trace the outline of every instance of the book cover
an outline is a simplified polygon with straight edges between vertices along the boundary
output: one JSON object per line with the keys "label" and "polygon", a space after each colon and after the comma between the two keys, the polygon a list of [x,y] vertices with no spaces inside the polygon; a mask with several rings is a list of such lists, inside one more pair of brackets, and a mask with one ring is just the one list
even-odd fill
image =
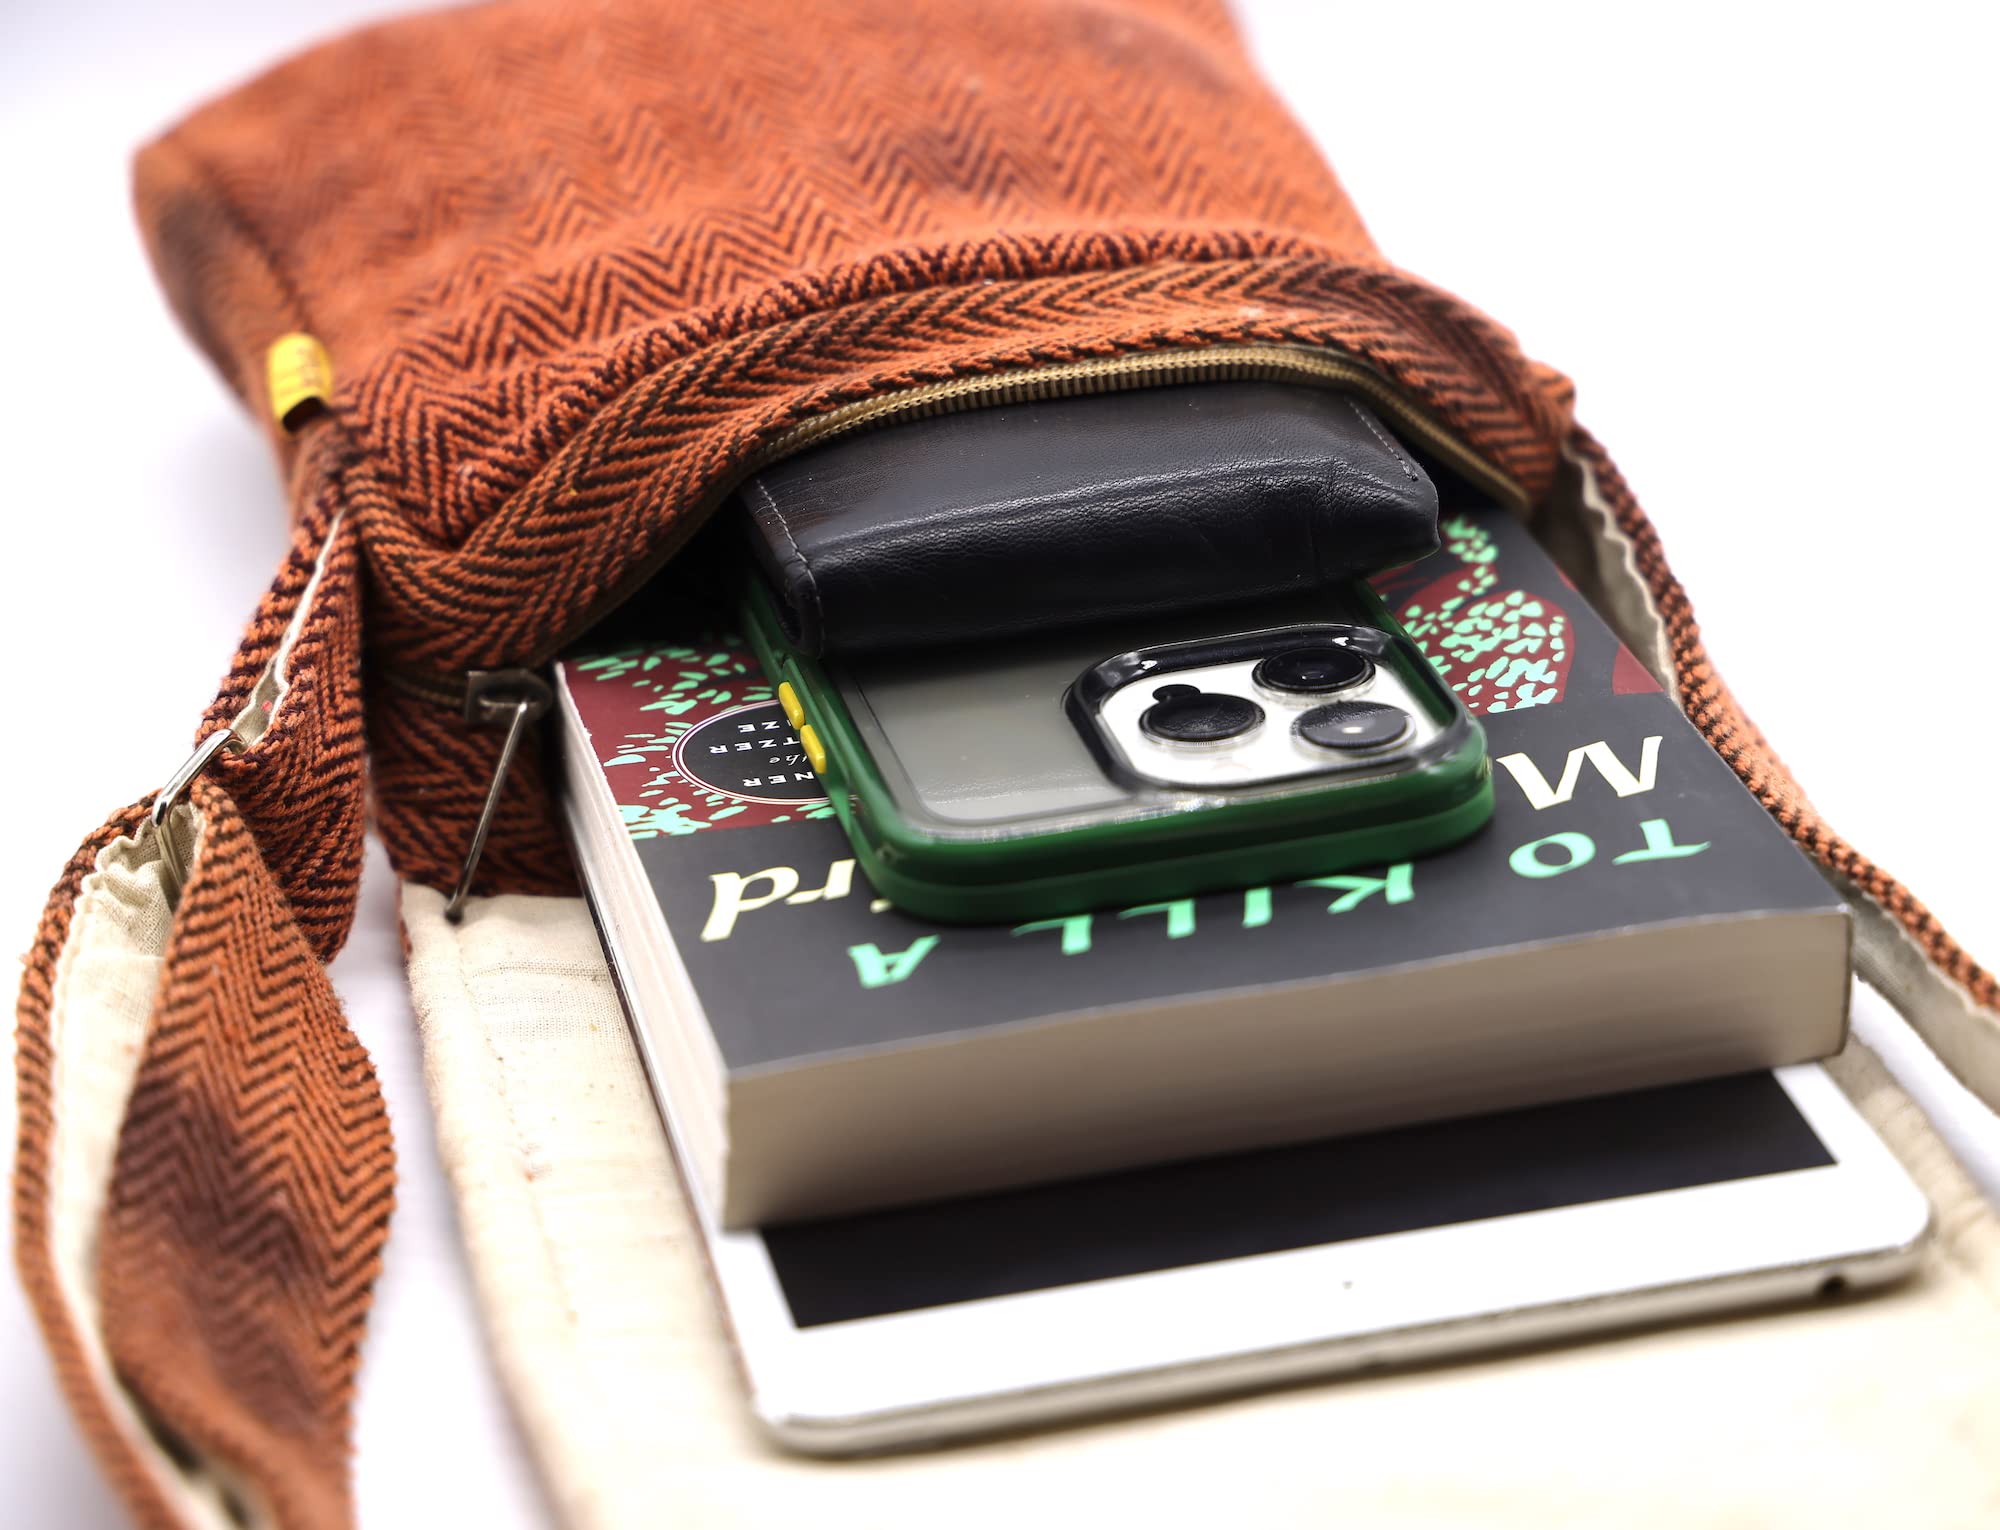
{"label": "book cover", "polygon": [[752,653],[729,637],[573,657],[564,667],[570,692],[730,1068],[745,1068],[1075,1010],[1457,956],[1473,949],[1568,939],[1637,924],[1834,904],[1823,881],[1524,530],[1502,513],[1448,515],[1440,552],[1376,583],[1407,630],[1487,730],[1498,798],[1492,825],[1465,845],[1418,862],[1360,869],[1303,884],[1265,887],[998,928],[932,925],[892,910],[856,875],[845,839]]}

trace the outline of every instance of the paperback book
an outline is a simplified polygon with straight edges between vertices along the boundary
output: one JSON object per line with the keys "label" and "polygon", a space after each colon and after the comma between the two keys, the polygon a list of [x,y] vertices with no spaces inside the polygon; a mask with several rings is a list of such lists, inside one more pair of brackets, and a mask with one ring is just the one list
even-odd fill
{"label": "paperback book", "polygon": [[1850,932],[1841,902],[1523,528],[1499,511],[1448,513],[1440,552],[1375,582],[1390,608],[1487,731],[1498,800],[1490,827],[1441,855],[1285,883],[993,927],[932,925],[891,908],[863,880],[797,737],[743,641],[725,633],[692,633],[569,657],[557,667],[565,804],[583,875],[657,1091],[675,1118],[691,1179],[724,1226],[761,1224],[1777,1066],[1830,1054],[1844,1041]]}

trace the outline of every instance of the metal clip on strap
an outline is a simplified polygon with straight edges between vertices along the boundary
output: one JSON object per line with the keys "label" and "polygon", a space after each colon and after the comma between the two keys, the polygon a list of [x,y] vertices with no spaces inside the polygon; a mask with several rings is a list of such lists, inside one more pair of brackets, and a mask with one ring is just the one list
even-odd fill
{"label": "metal clip on strap", "polygon": [[191,755],[157,793],[150,814],[150,822],[158,837],[163,873],[162,883],[170,907],[176,904],[187,879],[187,868],[167,824],[168,817],[180,798],[218,752],[227,747],[240,750],[243,746],[233,730],[225,727],[204,738]]}
{"label": "metal clip on strap", "polygon": [[528,670],[515,669],[472,672],[468,677],[465,714],[467,722],[480,726],[506,725],[507,731],[460,876],[444,910],[444,917],[453,924],[459,921],[500,802],[502,792],[522,740],[530,726],[547,712],[555,699],[547,682]]}

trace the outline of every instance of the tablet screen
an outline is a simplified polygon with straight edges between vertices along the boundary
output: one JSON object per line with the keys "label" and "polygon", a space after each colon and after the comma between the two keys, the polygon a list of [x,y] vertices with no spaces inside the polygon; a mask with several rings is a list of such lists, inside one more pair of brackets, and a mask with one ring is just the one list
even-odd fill
{"label": "tablet screen", "polygon": [[803,1328],[1048,1288],[1832,1165],[1834,1159],[1772,1074],[1753,1074],[1161,1166],[955,1200],[766,1228],[762,1236],[795,1324]]}

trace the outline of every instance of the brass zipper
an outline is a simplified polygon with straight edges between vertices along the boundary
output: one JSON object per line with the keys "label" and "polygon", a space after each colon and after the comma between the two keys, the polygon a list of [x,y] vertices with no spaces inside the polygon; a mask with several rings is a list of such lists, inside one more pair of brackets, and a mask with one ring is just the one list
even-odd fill
{"label": "brass zipper", "polygon": [[[1398,388],[1363,362],[1332,350],[1268,345],[1233,345],[1135,353],[923,384],[844,405],[793,426],[760,449],[737,473],[681,520],[681,533],[650,553],[547,648],[511,669],[536,670],[639,591],[743,481],[774,463],[838,437],[884,425],[991,407],[1203,381],[1291,381],[1333,388],[1360,396],[1391,420],[1406,442],[1516,512],[1527,509],[1527,495],[1513,480],[1481,458]],[[383,678],[398,689],[462,711],[467,702],[467,678],[384,669]]]}
{"label": "brass zipper", "polygon": [[1301,381],[1358,393],[1394,419],[1404,432],[1460,475],[1520,511],[1528,507],[1520,486],[1484,461],[1371,368],[1343,354],[1329,350],[1256,345],[1239,345],[1137,353],[923,385],[851,404],[799,424],[772,442],[749,473],[834,437],[891,420],[917,419],[981,408],[1193,382],[1246,380]]}

